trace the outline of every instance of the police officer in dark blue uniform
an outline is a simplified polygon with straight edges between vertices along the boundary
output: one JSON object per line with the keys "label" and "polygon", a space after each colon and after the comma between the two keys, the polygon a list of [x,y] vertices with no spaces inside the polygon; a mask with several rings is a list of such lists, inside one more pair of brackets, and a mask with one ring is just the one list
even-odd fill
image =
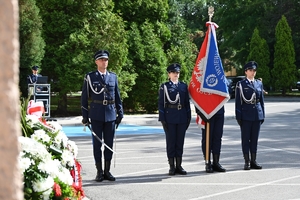
{"label": "police officer in dark blue uniform", "polygon": [[[211,173],[215,171],[220,172],[225,172],[226,170],[219,162],[223,132],[224,122],[224,114],[225,112],[224,105],[215,115],[208,120],[199,110],[195,107],[196,112],[201,118],[205,123],[205,128],[202,129],[202,151],[205,158],[206,152],[206,134],[207,122],[209,122],[210,137],[208,138],[210,139],[209,144],[210,148],[209,149],[209,154],[208,163],[206,163],[205,169],[207,173]],[[211,154],[212,152],[213,158],[213,163],[211,166],[211,159],[210,161]]]}
{"label": "police officer in dark blue uniform", "polygon": [[28,75],[27,79],[27,83],[30,84],[35,84],[37,81],[38,77],[40,77],[43,75],[38,74],[38,68],[40,67],[36,66],[33,66],[32,69],[32,74]]}
{"label": "police officer in dark blue uniform", "polygon": [[[32,69],[32,74],[28,75],[27,78],[27,84],[36,84],[38,79],[38,77],[42,77],[42,75],[38,73],[38,68],[40,67],[36,66],[34,66],[30,69]],[[38,91],[43,91],[43,87],[39,86],[34,87],[33,85],[30,85],[28,89],[28,94],[30,95],[30,99],[34,99],[34,96],[33,96],[35,92]],[[33,91],[35,87],[36,90],[36,91],[35,91]]]}
{"label": "police officer in dark blue uniform", "polygon": [[[85,124],[91,123],[92,128],[95,134],[101,139],[103,139],[104,143],[112,149],[115,130],[115,126],[120,123],[123,117],[123,112],[122,103],[118,86],[118,82],[116,74],[107,70],[109,56],[109,52],[105,50],[98,50],[94,56],[95,62],[97,66],[97,70],[89,73],[85,75],[84,81],[82,89],[81,104],[82,114],[83,118],[82,123]],[[105,147],[104,154],[104,173],[102,169],[102,153],[101,149],[102,143],[93,136],[93,152],[97,170],[97,174],[95,180],[99,182],[106,180],[115,181],[115,177],[110,172],[110,168],[113,152]],[[89,97],[91,101],[88,109],[88,103]]]}
{"label": "police officer in dark blue uniform", "polygon": [[[259,134],[261,125],[264,121],[265,115],[264,103],[263,86],[262,82],[255,79],[256,71],[258,65],[255,61],[251,61],[244,65],[244,67],[246,78],[238,82],[236,88],[235,103],[235,107],[236,119],[241,129],[242,150],[244,157],[245,161],[244,170],[257,169],[262,169],[262,166],[256,162],[257,148]],[[249,155],[249,151],[251,154],[251,161]]]}
{"label": "police officer in dark blue uniform", "polygon": [[[188,173],[181,167],[185,134],[188,127],[190,123],[191,117],[191,111],[190,106],[188,89],[187,84],[179,81],[179,76],[181,67],[178,63],[174,63],[167,67],[167,70],[169,78],[169,82],[164,83],[160,86],[159,95],[159,120],[162,124],[165,132],[166,138],[166,145],[167,155],[170,167],[169,171],[169,175],[174,175],[177,173],[182,175],[186,175]],[[176,168],[175,165],[175,159],[176,161]]]}

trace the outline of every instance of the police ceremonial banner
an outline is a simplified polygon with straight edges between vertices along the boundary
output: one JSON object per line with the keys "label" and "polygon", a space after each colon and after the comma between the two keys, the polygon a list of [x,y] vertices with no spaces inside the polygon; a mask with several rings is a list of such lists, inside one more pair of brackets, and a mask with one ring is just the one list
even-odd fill
{"label": "police ceremonial banner", "polygon": [[217,24],[211,22],[207,22],[206,25],[208,28],[206,35],[201,47],[196,61],[191,79],[189,86],[189,92],[191,100],[194,104],[207,119],[210,119],[230,98],[229,96],[227,83],[217,45],[215,28],[218,28]]}

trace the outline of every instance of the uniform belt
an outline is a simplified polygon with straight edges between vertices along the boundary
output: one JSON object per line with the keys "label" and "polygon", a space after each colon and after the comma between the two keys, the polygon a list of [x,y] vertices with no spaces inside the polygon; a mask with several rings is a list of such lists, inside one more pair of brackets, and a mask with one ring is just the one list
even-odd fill
{"label": "uniform belt", "polygon": [[110,104],[114,104],[116,102],[113,100],[102,100],[104,101],[100,100],[93,100],[92,102],[94,103],[106,105]]}
{"label": "uniform belt", "polygon": [[248,103],[244,101],[246,104],[256,104],[260,102],[260,99],[257,99],[256,101]]}
{"label": "uniform belt", "polygon": [[183,105],[179,104],[175,105],[167,104],[167,106],[165,107],[170,108],[177,108],[179,110],[184,107]]}

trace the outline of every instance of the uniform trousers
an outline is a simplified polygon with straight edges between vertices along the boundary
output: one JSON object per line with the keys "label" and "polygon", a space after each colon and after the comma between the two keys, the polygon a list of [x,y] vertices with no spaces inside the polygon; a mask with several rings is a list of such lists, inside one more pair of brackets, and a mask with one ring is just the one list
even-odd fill
{"label": "uniform trousers", "polygon": [[187,123],[176,124],[168,123],[168,129],[169,130],[165,131],[166,139],[166,144],[167,154],[168,158],[181,157],[182,157],[183,151],[184,141],[187,125]]}
{"label": "uniform trousers", "polygon": [[[210,150],[213,154],[220,155],[222,138],[223,134],[224,117],[224,113],[220,113],[222,114],[216,114],[210,119],[209,124],[210,134],[209,136],[210,140],[209,145],[210,143]],[[203,155],[207,155],[205,154],[206,150],[206,129],[202,129],[202,149]]]}
{"label": "uniform trousers", "polygon": [[249,154],[249,149],[250,151],[250,153],[257,153],[257,147],[259,134],[261,123],[261,121],[247,121],[243,120],[242,123],[241,128],[241,132],[242,148],[243,154]]}
{"label": "uniform trousers", "polygon": [[[105,122],[91,119],[91,122],[92,128],[94,132],[99,138],[104,140],[104,143],[112,149],[113,149],[113,143],[115,131],[115,121]],[[93,134],[92,138],[93,146],[93,151],[94,155],[95,163],[101,162],[102,154],[101,148],[102,144]],[[104,153],[104,157],[105,161],[111,161],[113,152],[107,148],[105,146]]]}

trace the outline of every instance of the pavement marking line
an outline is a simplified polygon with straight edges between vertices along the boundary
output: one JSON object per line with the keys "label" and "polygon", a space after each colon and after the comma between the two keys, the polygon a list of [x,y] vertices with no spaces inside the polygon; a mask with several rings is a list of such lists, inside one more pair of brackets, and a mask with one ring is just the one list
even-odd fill
{"label": "pavement marking line", "polygon": [[268,151],[272,150],[273,151],[280,151],[293,154],[299,154],[299,152],[289,150],[277,148],[270,147],[261,145],[258,146],[263,147],[270,150],[265,150],[263,151]]}
{"label": "pavement marking line", "polygon": [[[188,200],[198,200],[208,198],[210,198],[222,195],[244,190],[252,188],[255,188],[261,186],[269,185],[273,185],[273,183],[282,182],[280,181],[285,181],[297,178],[300,178],[300,175],[296,176],[295,176],[281,179],[273,181],[271,181],[264,183],[257,184],[246,187],[244,187],[236,189],[231,190],[218,193],[210,195],[202,196],[203,197],[198,197],[190,199]],[[289,185],[288,183],[287,185]]]}
{"label": "pavement marking line", "polygon": [[[283,179],[281,180],[274,181],[267,183],[257,184],[253,185],[252,183],[181,183],[173,183],[175,182],[170,183],[156,182],[132,183],[132,184],[155,185],[181,185],[202,186],[208,186],[206,185],[213,186],[249,186],[249,187],[237,189],[221,193],[212,195],[208,195],[204,197],[200,197],[200,199],[203,198],[207,198],[218,195],[222,195],[223,194],[246,189],[256,187],[263,185],[282,186],[300,186],[300,183],[287,183],[271,184],[280,181],[284,181]],[[185,177],[188,178],[193,178],[196,176],[194,175],[188,175],[190,174],[183,176],[177,175],[179,176],[174,176],[172,177],[168,175],[152,176],[147,176],[147,178],[143,177],[139,178],[140,177],[126,178],[118,178],[121,176],[116,176],[119,180],[115,183],[118,184],[125,184],[121,181],[130,181],[156,179],[165,179],[169,178],[181,180]],[[285,180],[287,180],[300,177],[300,176],[296,177],[285,178]],[[90,184],[91,183],[83,183],[84,186],[86,186]],[[195,199],[188,199],[191,200],[197,200]],[[94,184],[94,180],[92,183]]]}
{"label": "pavement marking line", "polygon": [[[240,183],[160,183],[162,182],[158,183],[148,182],[150,183],[135,183],[133,184],[154,185],[183,185],[200,186],[241,186],[245,185],[246,186],[250,186],[254,184]],[[296,184],[292,183],[294,184],[270,184],[273,186],[300,186],[300,184]],[[167,176],[158,176],[156,177],[147,177],[147,179],[151,179],[164,178],[170,178],[174,179],[173,177]],[[118,178],[118,180],[125,181],[129,181],[134,179],[126,179]],[[146,178],[137,178],[133,180],[137,180],[141,179],[142,180]],[[181,179],[183,178],[179,178],[177,179]],[[120,183],[118,184],[122,184],[124,183]],[[188,200],[192,200],[194,199],[190,199]]]}
{"label": "pavement marking line", "polygon": [[[169,168],[169,166],[166,167],[153,169],[151,170],[147,170],[135,172],[125,174],[119,175],[116,177],[121,177],[125,176],[134,175],[138,174],[145,173],[153,172],[163,170],[168,170]],[[184,166],[193,165],[196,163],[190,163],[192,164],[187,164]],[[198,163],[195,164],[199,164],[200,163]]]}

